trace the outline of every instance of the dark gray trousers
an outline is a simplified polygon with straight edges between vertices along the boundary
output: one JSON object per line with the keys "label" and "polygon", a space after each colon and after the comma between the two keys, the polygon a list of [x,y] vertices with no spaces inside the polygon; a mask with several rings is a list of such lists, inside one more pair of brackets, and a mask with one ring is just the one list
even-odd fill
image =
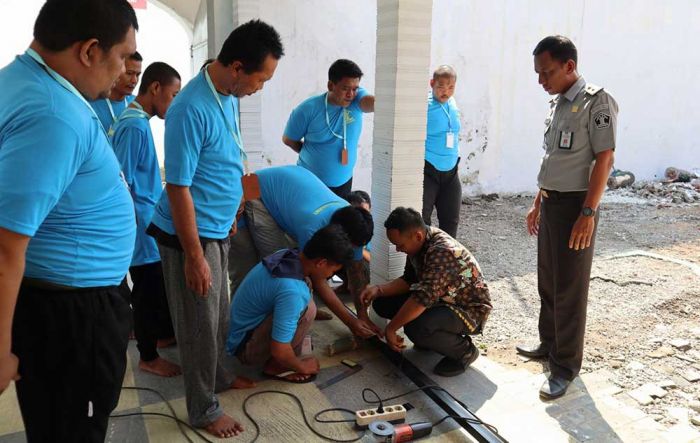
{"label": "dark gray trousers", "polygon": [[599,218],[596,214],[596,226],[590,248],[577,251],[569,248],[568,243],[572,229],[581,211],[586,192],[559,193],[552,191],[548,191],[549,198],[542,197],[538,241],[538,287],[541,303],[538,328],[541,342],[550,348],[549,361],[551,373],[569,380],[575,378],[579,372],[582,363],[588,292],[595,238]]}
{"label": "dark gray trousers", "polygon": [[[404,326],[404,332],[415,345],[422,348],[432,350],[444,356],[457,360],[461,359],[471,349],[471,339],[468,334],[468,330],[462,320],[447,306],[438,305],[427,309],[418,317]],[[390,297],[383,297],[375,299],[372,306],[377,314],[383,318],[390,319],[394,317],[409,297],[409,294]]]}
{"label": "dark gray trousers", "polygon": [[425,161],[424,172],[424,182],[422,215],[425,223],[430,226],[433,207],[437,209],[437,216],[439,224],[439,228],[454,238],[456,238],[457,230],[459,223],[459,219],[462,195],[462,189],[458,171],[459,161],[451,171],[440,171],[427,161]]}

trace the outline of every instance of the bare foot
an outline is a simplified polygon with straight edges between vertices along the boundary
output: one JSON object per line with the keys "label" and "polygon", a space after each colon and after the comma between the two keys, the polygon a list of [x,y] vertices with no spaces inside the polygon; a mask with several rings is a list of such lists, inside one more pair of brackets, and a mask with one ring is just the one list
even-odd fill
{"label": "bare foot", "polygon": [[320,309],[316,311],[315,320],[319,320],[322,321],[326,320],[330,320],[334,317],[329,313],[323,310]]}
{"label": "bare foot", "polygon": [[169,337],[171,338],[159,339],[157,341],[157,348],[162,348],[169,347],[177,343],[175,337]]}
{"label": "bare foot", "polygon": [[182,372],[180,366],[176,364],[159,357],[151,361],[146,362],[142,360],[139,361],[139,368],[144,371],[152,373],[159,376],[166,377],[172,377],[180,375]]}
{"label": "bare foot", "polygon": [[232,389],[247,389],[256,387],[257,383],[253,380],[249,378],[241,376],[237,376],[232,383],[231,386]]}
{"label": "bare foot", "polygon": [[[263,373],[271,377],[275,378],[279,380],[284,380],[297,383],[305,381],[314,376],[311,374],[303,374],[290,371],[271,359],[266,365],[263,370]],[[290,372],[289,374],[282,376],[279,375],[286,372]]]}
{"label": "bare foot", "polygon": [[205,431],[218,438],[228,438],[233,437],[244,431],[242,425],[228,415],[224,414],[216,420],[205,427],[204,426]]}

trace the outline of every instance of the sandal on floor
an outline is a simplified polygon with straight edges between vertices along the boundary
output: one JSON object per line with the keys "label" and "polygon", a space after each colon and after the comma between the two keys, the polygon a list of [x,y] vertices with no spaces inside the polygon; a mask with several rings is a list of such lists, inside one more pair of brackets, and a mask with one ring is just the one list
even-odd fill
{"label": "sandal on floor", "polygon": [[315,380],[317,376],[316,374],[312,374],[308,376],[308,378],[301,380],[292,380],[285,377],[295,374],[299,373],[290,370],[276,374],[272,374],[264,373],[265,376],[271,379],[276,380],[282,381],[295,384],[305,384],[311,382]]}

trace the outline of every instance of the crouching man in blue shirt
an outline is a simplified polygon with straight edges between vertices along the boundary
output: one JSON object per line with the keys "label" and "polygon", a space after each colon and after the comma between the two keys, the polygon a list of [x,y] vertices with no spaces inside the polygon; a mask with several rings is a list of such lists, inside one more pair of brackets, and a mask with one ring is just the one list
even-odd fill
{"label": "crouching man in blue shirt", "polygon": [[264,365],[263,372],[268,376],[294,383],[305,383],[313,380],[320,369],[318,361],[314,356],[300,357],[302,343],[315,317],[316,307],[311,296],[310,278],[327,279],[353,259],[353,247],[348,236],[339,225],[331,224],[316,232],[305,245],[302,253],[297,249],[282,249],[266,257],[248,273],[233,298],[230,317],[231,321],[227,345],[228,353],[235,354],[244,365]]}

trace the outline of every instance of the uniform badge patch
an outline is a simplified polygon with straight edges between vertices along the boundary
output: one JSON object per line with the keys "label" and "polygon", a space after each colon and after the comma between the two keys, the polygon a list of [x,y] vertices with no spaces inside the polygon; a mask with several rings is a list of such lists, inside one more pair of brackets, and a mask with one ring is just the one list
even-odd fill
{"label": "uniform badge patch", "polygon": [[610,121],[611,119],[610,114],[604,111],[599,111],[594,117],[594,121],[597,129],[601,129],[608,128],[610,125]]}

